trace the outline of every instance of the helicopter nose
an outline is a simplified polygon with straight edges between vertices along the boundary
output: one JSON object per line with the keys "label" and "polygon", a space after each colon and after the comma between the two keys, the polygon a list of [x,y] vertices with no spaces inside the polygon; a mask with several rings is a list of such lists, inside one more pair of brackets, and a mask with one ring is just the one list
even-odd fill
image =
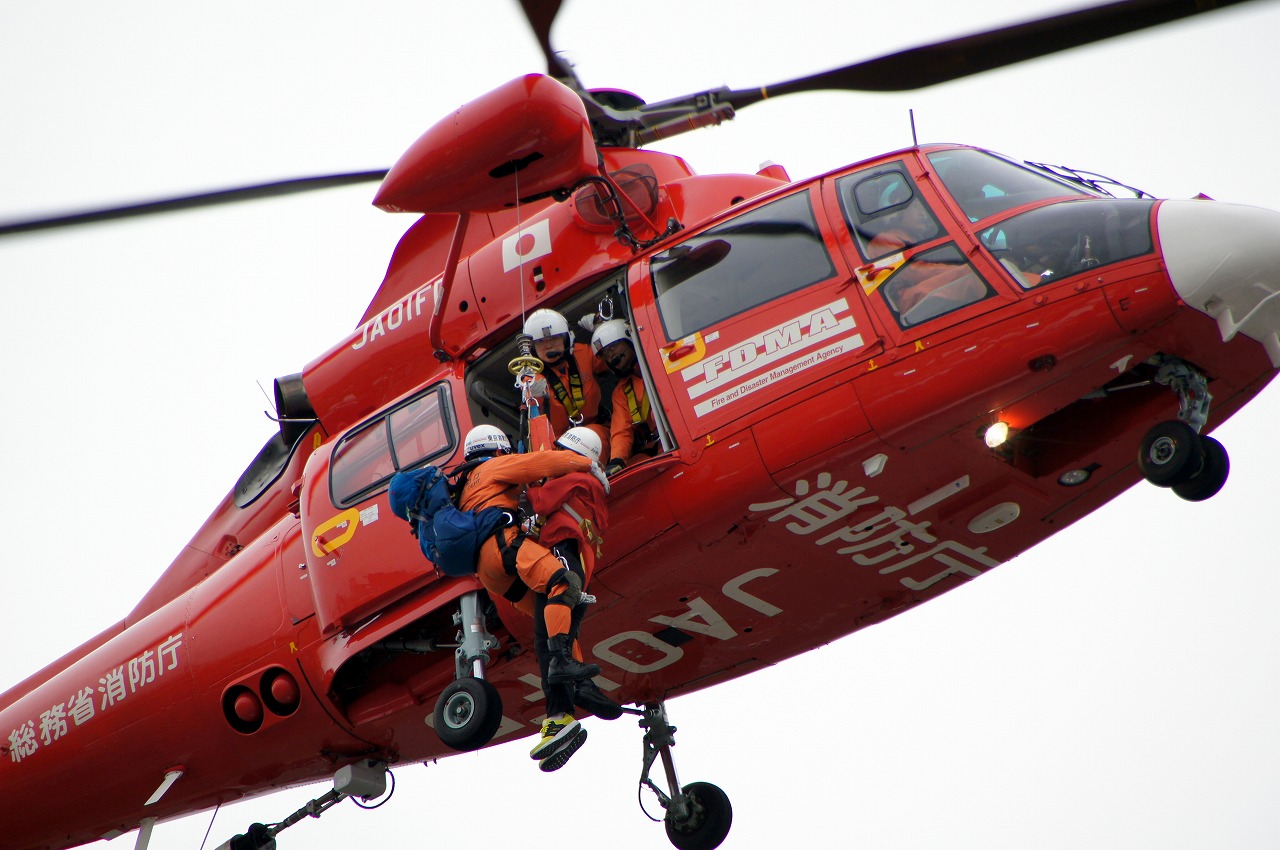
{"label": "helicopter nose", "polygon": [[1170,200],[1162,202],[1157,213],[1157,231],[1169,278],[1183,302],[1217,320],[1224,343],[1240,332],[1264,345],[1273,366],[1280,367],[1280,212],[1260,208],[1205,200]]}

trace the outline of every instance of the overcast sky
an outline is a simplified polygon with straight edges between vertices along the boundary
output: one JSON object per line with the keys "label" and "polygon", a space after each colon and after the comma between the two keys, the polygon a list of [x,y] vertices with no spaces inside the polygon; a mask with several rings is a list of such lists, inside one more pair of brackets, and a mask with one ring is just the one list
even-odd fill
{"label": "overcast sky", "polygon": [[[1272,389],[1215,433],[1231,453],[1232,477],[1219,497],[1197,506],[1144,484],[1036,549],[931,604],[770,670],[670,703],[680,778],[721,784],[736,809],[729,850],[800,846],[888,848],[1258,848],[1280,841],[1280,573],[1274,542],[1279,391]],[[370,186],[0,243],[4,459],[0,691],[119,620],[145,593],[273,431],[259,384],[298,370],[352,329],[381,280],[392,247],[413,219],[372,209]],[[542,64],[512,2],[78,2],[0,5],[0,218],[293,176],[386,167],[427,127],[464,102]],[[1259,1],[1162,30],[907,95],[810,94],[764,102],[729,124],[656,146],[686,157],[699,173],[752,171],[772,159],[799,179],[911,143],[907,109],[914,108],[921,141],[956,141],[1104,173],[1165,198],[1196,195],[1280,209],[1280,179],[1270,153],[1279,134],[1280,4]],[[705,88],[765,84],[969,32],[1071,7],[1048,2],[748,3],[572,3],[552,34],[588,85],[628,89],[654,101]],[[603,844],[622,849],[667,847],[664,832],[635,806],[642,737],[630,718],[588,724],[592,738],[564,771],[544,777],[526,757],[527,741],[395,772],[399,790],[381,810],[363,813],[349,802],[280,835],[282,850],[515,843],[529,850]],[[218,845],[253,821],[278,821],[327,788],[320,784],[229,807],[216,816],[207,847]],[[157,827],[152,848],[197,850],[211,819],[207,812]],[[101,781],[68,768],[67,784]]]}

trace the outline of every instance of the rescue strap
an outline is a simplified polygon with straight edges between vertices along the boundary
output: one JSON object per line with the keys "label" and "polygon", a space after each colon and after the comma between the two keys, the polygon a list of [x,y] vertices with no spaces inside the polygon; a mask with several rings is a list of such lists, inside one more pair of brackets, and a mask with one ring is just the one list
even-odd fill
{"label": "rescue strap", "polygon": [[578,525],[586,541],[594,547],[597,559],[603,557],[602,545],[605,540],[597,533],[593,519],[582,517],[570,504],[566,503],[560,506],[560,510],[565,511]]}
{"label": "rescue strap", "polygon": [[[518,551],[526,536],[525,532],[519,521],[519,514],[504,510],[508,521],[494,532],[494,538],[501,553],[504,571],[510,576],[517,579],[502,594],[505,599],[513,604],[517,603],[528,593],[529,588],[518,576],[516,565]],[[511,543],[507,542],[504,531],[514,525],[518,530],[515,538]]]}
{"label": "rescue strap", "polygon": [[626,396],[631,416],[631,421],[635,424],[643,424],[647,423],[650,411],[649,400],[647,396],[638,403],[634,389],[633,381],[629,380],[623,386],[623,391]]}
{"label": "rescue strap", "polygon": [[528,593],[529,588],[522,580],[516,579],[502,594],[505,599],[513,604],[518,603]]}
{"label": "rescue strap", "polygon": [[642,403],[637,403],[632,382],[629,381],[622,386],[628,402],[634,433],[634,442],[632,454],[652,454],[659,441],[658,437],[649,420],[650,409],[648,396],[644,398]]}
{"label": "rescue strap", "polygon": [[556,396],[570,417],[577,416],[585,405],[582,381],[575,355],[571,347],[567,357],[567,364],[569,383],[567,390],[554,369],[547,370],[544,375]]}
{"label": "rescue strap", "polygon": [[[504,571],[510,576],[517,577],[518,573],[516,566],[518,550],[528,535],[520,523],[517,516],[508,512],[508,523],[496,530],[494,537],[501,553]],[[516,535],[512,541],[508,542],[504,533],[506,529],[514,526],[517,530]]]}

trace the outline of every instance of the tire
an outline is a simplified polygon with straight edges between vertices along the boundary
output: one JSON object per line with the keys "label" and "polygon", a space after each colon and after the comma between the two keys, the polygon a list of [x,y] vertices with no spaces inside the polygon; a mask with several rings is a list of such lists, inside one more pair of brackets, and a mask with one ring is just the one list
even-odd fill
{"label": "tire", "polygon": [[683,787],[683,793],[690,797],[690,817],[682,823],[676,824],[669,810],[664,821],[668,839],[677,850],[712,850],[720,845],[728,835],[732,822],[732,807],[728,797],[722,789],[710,783],[696,782]]}
{"label": "tire", "polygon": [[501,697],[495,688],[486,680],[474,678],[463,678],[453,682],[443,691],[436,704],[434,715],[434,725],[437,735],[444,744],[455,750],[465,752],[480,749],[492,739],[501,723],[502,715]]}
{"label": "tire", "polygon": [[1217,494],[1225,483],[1229,474],[1229,459],[1226,450],[1218,441],[1211,437],[1201,437],[1205,457],[1201,471],[1189,480],[1173,486],[1174,493],[1185,500],[1195,502],[1203,501]]}
{"label": "tire", "polygon": [[1159,423],[1150,430],[1144,438],[1138,456],[1139,467],[1144,477],[1152,484],[1162,487],[1172,487],[1188,481],[1200,472],[1204,459],[1203,440],[1187,423],[1175,420]]}

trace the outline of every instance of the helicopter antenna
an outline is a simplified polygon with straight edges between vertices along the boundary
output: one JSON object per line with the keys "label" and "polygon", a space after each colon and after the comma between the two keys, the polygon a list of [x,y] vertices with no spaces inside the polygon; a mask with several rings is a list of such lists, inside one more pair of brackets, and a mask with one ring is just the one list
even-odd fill
{"label": "helicopter antenna", "polygon": [[210,823],[200,846],[200,850],[204,850],[205,845],[207,842],[215,819],[220,809],[220,801],[215,807]]}
{"label": "helicopter antenna", "polygon": [[276,406],[275,399],[269,394],[266,391],[260,380],[255,380],[255,382],[275,413],[276,417],[271,417],[271,414],[267,414],[269,418],[274,418],[279,417],[279,411]]}
{"label": "helicopter antenna", "polygon": [[909,108],[909,121],[911,129],[912,141],[912,147],[918,147],[919,143],[918,142],[916,127],[914,116],[914,110]]}

